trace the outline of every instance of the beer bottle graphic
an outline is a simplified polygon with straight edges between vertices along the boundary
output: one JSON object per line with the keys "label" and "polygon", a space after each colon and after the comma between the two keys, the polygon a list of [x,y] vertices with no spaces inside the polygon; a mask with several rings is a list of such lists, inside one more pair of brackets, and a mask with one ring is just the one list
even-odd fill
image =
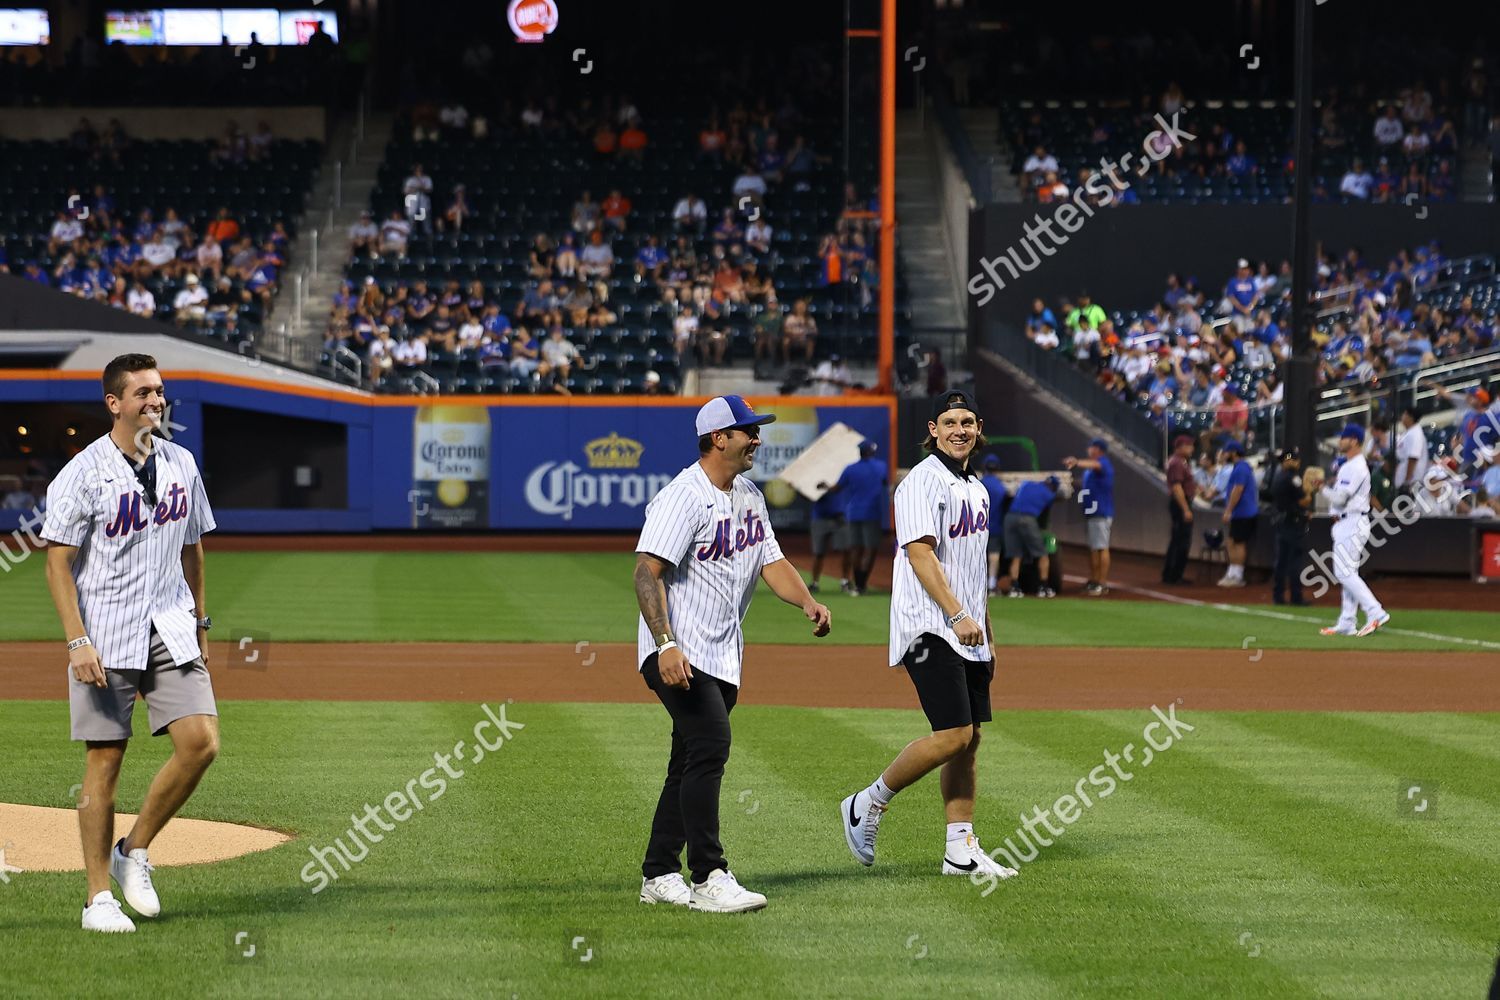
{"label": "beer bottle graphic", "polygon": [[489,527],[490,436],[491,430],[489,411],[482,407],[439,405],[419,406],[414,417],[413,489],[410,494],[413,528],[469,529]]}

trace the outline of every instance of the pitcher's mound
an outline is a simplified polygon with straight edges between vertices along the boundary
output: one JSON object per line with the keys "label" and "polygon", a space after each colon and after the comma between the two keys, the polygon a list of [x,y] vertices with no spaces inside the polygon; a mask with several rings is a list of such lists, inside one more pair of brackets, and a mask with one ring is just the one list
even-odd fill
{"label": "pitcher's mound", "polygon": [[[0,803],[0,845],[7,871],[80,871],[84,869],[76,809]],[[155,839],[149,849],[153,867],[177,866],[221,861],[272,848],[292,838],[279,832],[230,823],[174,818]],[[132,814],[116,813],[116,838],[129,831],[137,817]]]}

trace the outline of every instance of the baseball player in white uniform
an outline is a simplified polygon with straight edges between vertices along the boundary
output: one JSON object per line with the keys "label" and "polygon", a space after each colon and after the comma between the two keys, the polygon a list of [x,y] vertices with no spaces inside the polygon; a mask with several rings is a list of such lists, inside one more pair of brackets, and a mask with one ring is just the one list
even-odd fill
{"label": "baseball player in white uniform", "polygon": [[[830,631],[830,611],[813,598],[797,570],[781,553],[761,491],[743,474],[752,469],[762,424],[775,421],[775,415],[759,415],[740,397],[731,395],[713,398],[696,415],[700,460],[685,469],[650,501],[636,552],[635,589],[641,614],[638,627],[638,661],[641,675],[672,717],[671,752],[642,867],[641,902],[674,904],[709,912],[740,912],[764,908],[767,897],[743,888],[731,872],[719,839],[719,793],[731,740],[728,716],[737,701],[744,645],[741,627],[759,578],[782,600],[801,609],[820,638]],[[689,887],[680,873],[683,846],[693,882]]]}
{"label": "baseball player in white uniform", "polygon": [[840,805],[840,820],[849,849],[862,865],[873,865],[879,821],[895,794],[939,767],[947,826],[942,874],[1003,878],[1018,874],[986,855],[972,829],[977,785],[976,759],[981,723],[991,721],[990,691],[995,658],[988,613],[987,552],[991,514],[989,495],[971,459],[982,442],[983,423],[973,398],[965,391],[950,391],[936,399],[924,447],[932,453],[910,471],[895,491],[895,524],[899,548],[895,558],[890,620],[889,664],[905,666],[933,733],[910,743],[870,786],[846,797]]}
{"label": "baseball player in white uniform", "polygon": [[[150,842],[188,798],[218,751],[217,709],[206,665],[209,619],[204,610],[204,559],[200,537],[216,525],[192,453],[151,433],[162,426],[166,405],[163,382],[152,357],[129,353],[112,360],[103,372],[105,403],[113,417],[113,429],[74,457],[50,484],[43,536],[47,541],[47,581],[68,641],[71,738],[86,745],[86,768],[77,808],[88,886],[82,928],[102,932],[131,932],[136,928],[110,890],[111,878],[119,883],[124,900],[142,917],[154,917],[161,911],[148,856]],[[132,830],[114,842],[115,789],[132,726],[133,707],[138,693],[145,699],[152,735],[171,734],[173,753],[153,781]]]}
{"label": "baseball player in white uniform", "polygon": [[[1363,451],[1364,429],[1360,424],[1348,423],[1341,432],[1338,447],[1344,459],[1333,484],[1324,486],[1321,492],[1328,501],[1333,522],[1331,529],[1334,571],[1342,592],[1341,614],[1335,626],[1320,629],[1322,635],[1348,635],[1369,636],[1390,621],[1390,616],[1358,573],[1370,535],[1369,512],[1370,472]],[[1361,608],[1365,614],[1365,625],[1357,627],[1358,612]]]}

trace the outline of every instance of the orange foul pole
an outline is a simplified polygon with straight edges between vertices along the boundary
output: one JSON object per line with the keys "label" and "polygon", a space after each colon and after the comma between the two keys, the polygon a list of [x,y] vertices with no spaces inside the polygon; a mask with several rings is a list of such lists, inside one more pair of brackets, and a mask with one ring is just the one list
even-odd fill
{"label": "orange foul pole", "polygon": [[896,70],[896,0],[883,0],[881,38],[881,81],[880,200],[880,257],[878,383],[880,393],[891,393],[893,385],[894,343],[894,316],[896,281],[895,213],[895,114]]}

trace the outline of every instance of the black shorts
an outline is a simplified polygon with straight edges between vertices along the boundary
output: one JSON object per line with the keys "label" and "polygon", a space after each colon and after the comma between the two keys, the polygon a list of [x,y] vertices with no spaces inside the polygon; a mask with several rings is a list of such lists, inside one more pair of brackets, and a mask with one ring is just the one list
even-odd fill
{"label": "black shorts", "polygon": [[1003,524],[997,528],[992,527],[989,534],[986,549],[987,554],[995,554],[1000,555],[1004,553],[1003,540]]}
{"label": "black shorts", "polygon": [[902,662],[918,694],[920,702],[933,731],[957,728],[992,721],[990,687],[994,672],[994,661],[975,662],[962,657],[942,638],[931,633],[923,633],[908,650]]}
{"label": "black shorts", "polygon": [[1243,518],[1232,518],[1230,522],[1229,538],[1236,543],[1245,543],[1251,540],[1255,534],[1257,525],[1257,517],[1252,516]]}

